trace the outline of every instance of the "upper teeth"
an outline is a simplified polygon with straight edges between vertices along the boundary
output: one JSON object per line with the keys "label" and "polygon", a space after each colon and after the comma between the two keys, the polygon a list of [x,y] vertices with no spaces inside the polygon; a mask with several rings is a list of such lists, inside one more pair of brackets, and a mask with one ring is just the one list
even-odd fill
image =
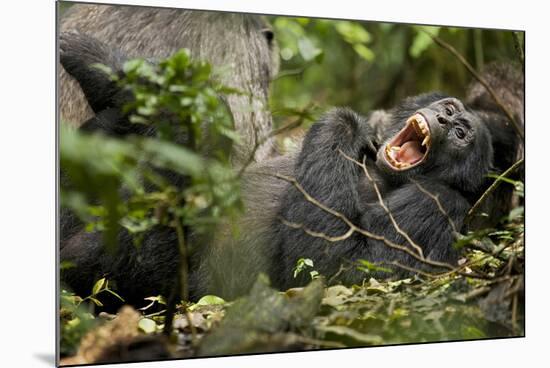
{"label": "upper teeth", "polygon": [[416,114],[409,118],[408,122],[412,122],[417,131],[420,131],[424,136],[429,135],[429,128],[427,123],[424,118],[421,114]]}
{"label": "upper teeth", "polygon": [[428,135],[426,135],[421,144],[423,146],[424,146],[429,143],[430,139],[430,136]]}
{"label": "upper teeth", "polygon": [[427,145],[430,141],[430,134],[428,125],[426,121],[422,115],[420,114],[416,114],[409,118],[408,122],[411,123],[417,132],[417,133],[421,134],[425,137],[424,138],[421,144],[423,146]]}
{"label": "upper teeth", "polygon": [[[423,137],[421,144],[423,146],[429,145],[431,138],[429,127],[429,125],[421,114],[416,114],[407,119],[407,124],[411,124],[419,136]],[[396,159],[397,153],[401,150],[401,146],[392,146],[388,143],[385,148],[386,153],[386,157],[390,160],[393,165],[399,168],[406,168],[413,165],[407,162],[401,162]]]}

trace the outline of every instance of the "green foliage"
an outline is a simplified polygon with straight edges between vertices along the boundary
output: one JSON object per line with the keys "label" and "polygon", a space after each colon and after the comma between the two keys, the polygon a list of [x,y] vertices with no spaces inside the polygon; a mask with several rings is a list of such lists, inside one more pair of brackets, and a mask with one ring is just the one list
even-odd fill
{"label": "green foliage", "polygon": [[284,346],[292,347],[293,337],[292,332],[308,329],[318,308],[323,294],[323,284],[321,279],[314,280],[306,287],[301,289],[290,295],[278,292],[269,286],[269,281],[265,275],[259,275],[249,294],[235,301],[232,305],[228,307],[225,316],[219,326],[204,337],[199,347],[198,356],[205,356],[274,351],[284,350]]}
{"label": "green foliage", "polygon": [[367,45],[372,39],[371,35],[359,22],[345,21],[339,21],[335,23],[335,29],[343,38],[346,42],[350,44],[360,57],[371,63],[375,57],[374,53]]}
{"label": "green foliage", "polygon": [[74,355],[78,348],[81,338],[90,330],[99,324],[92,313],[90,304],[82,303],[82,299],[74,294],[62,289],[60,297],[60,355]]}
{"label": "green foliage", "polygon": [[143,318],[139,320],[138,325],[139,330],[147,334],[151,334],[156,332],[158,328],[158,330],[160,330],[157,326],[156,322],[154,320],[147,318]]}
{"label": "green foliage", "polygon": [[[314,265],[312,260],[307,258],[300,258],[296,263],[296,265],[294,269],[293,277],[295,278],[302,272],[309,268],[313,269]],[[314,270],[310,270],[312,271],[309,271],[309,275],[311,278],[312,281],[320,276],[318,272]]]}
{"label": "green foliage", "polygon": [[[191,60],[186,49],[182,49],[169,58],[161,62],[157,65],[153,65],[141,59],[131,60],[124,65],[124,75],[120,78],[116,78],[119,85],[132,91],[135,99],[125,106],[125,111],[131,114],[130,120],[136,123],[151,124],[156,126],[159,138],[169,140],[183,132],[188,134],[189,140],[186,145],[195,152],[198,148],[208,148],[221,146],[219,140],[224,137],[234,141],[238,138],[233,132],[231,116],[218,97],[221,94],[237,93],[237,91],[216,83],[209,63]],[[218,158],[224,158],[223,152]],[[206,142],[205,139],[215,140]]]}
{"label": "green foliage", "polygon": [[275,27],[280,48],[281,58],[284,60],[301,60],[302,62],[321,61],[323,57],[323,51],[316,46],[317,41],[307,36],[306,33],[305,26],[309,23],[309,19],[301,18],[297,18],[277,17],[274,21],[274,27]]}
{"label": "green foliage", "polygon": [[145,311],[149,309],[155,305],[165,305],[167,304],[163,296],[159,295],[157,296],[153,296],[145,298],[143,299],[150,301],[150,302],[151,303],[146,306],[139,309],[141,311]]}
{"label": "green foliage", "polygon": [[[61,204],[75,211],[86,224],[89,231],[103,231],[106,246],[114,252],[119,227],[123,226],[134,235],[138,245],[142,233],[159,224],[174,226],[179,222],[183,225],[193,226],[199,231],[205,231],[225,217],[237,214],[241,208],[238,179],[229,165],[229,150],[237,138],[230,113],[219,99],[220,95],[238,92],[219,84],[208,63],[190,60],[187,50],[181,50],[165,61],[152,65],[143,60],[132,60],[126,63],[122,75],[110,74],[119,86],[130,91],[135,98],[123,108],[132,122],[151,125],[157,133],[156,138],[128,137],[123,140],[105,137],[100,134],[83,134],[65,127],[61,129],[60,149],[61,167],[66,179],[62,181]],[[189,186],[181,190],[160,174],[168,171],[180,175],[189,181]]]}
{"label": "green foliage", "polygon": [[108,293],[124,301],[119,295],[109,288],[108,280],[102,278],[95,283],[90,295],[84,298],[66,290],[61,290],[60,299],[60,324],[61,334],[60,351],[61,355],[74,355],[78,348],[80,341],[84,335],[99,324],[93,313],[93,305],[102,306],[100,299],[100,294]]}
{"label": "green foliage", "polygon": [[419,27],[415,27],[416,32],[417,32],[411,45],[409,49],[409,53],[413,58],[417,58],[429,47],[434,44],[434,42],[431,36],[437,36],[439,33],[441,27],[417,26]]}
{"label": "green foliage", "polygon": [[205,295],[195,304],[200,306],[207,305],[222,305],[226,303],[227,302],[223,299],[214,295]]}
{"label": "green foliage", "polygon": [[488,336],[481,331],[487,328],[483,315],[473,303],[458,302],[454,297],[464,293],[459,286],[461,280],[453,277],[425,281],[418,278],[410,278],[394,281],[380,281],[372,278],[363,285],[359,285],[348,288],[340,285],[329,287],[322,302],[324,307],[314,321],[314,327],[316,331],[316,338],[342,343],[346,346],[357,346],[468,339]]}
{"label": "green foliage", "polygon": [[[276,122],[280,127],[294,120],[295,115],[278,113],[286,108],[303,109],[308,106],[314,116],[332,106],[348,106],[361,113],[367,113],[377,108],[388,108],[407,96],[437,90],[462,98],[472,77],[453,56],[433,43],[430,34],[436,35],[455,47],[466,59],[479,68],[494,60],[518,60],[513,40],[513,32],[487,29],[477,30],[462,28],[404,25],[370,22],[278,17],[270,17],[280,47],[281,65],[280,76],[273,82],[271,103]],[[300,53],[298,43],[315,45],[315,53]],[[314,54],[324,57],[311,59]]]}

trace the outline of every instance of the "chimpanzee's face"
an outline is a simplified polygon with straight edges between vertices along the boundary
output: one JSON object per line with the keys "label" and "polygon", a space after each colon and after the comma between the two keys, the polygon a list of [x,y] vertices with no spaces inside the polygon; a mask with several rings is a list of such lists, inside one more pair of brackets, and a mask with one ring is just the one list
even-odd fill
{"label": "chimpanzee's face", "polygon": [[[478,176],[479,167],[488,167],[491,158],[490,137],[478,116],[470,111],[456,98],[449,97],[438,100],[418,109],[403,122],[403,128],[385,142],[379,149],[377,160],[377,165],[384,171],[396,175],[414,176],[418,174],[447,180],[446,175],[455,175],[456,170],[462,170]],[[466,178],[459,178],[461,182]],[[472,172],[472,167],[477,170]]]}

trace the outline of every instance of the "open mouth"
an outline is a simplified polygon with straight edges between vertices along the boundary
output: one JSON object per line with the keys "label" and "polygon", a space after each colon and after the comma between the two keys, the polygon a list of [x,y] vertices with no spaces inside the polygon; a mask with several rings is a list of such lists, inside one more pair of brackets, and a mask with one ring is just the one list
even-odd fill
{"label": "open mouth", "polygon": [[405,170],[416,166],[424,161],[430,148],[431,142],[431,136],[429,126],[423,115],[416,113],[408,119],[405,126],[385,147],[385,157],[387,162],[396,170]]}

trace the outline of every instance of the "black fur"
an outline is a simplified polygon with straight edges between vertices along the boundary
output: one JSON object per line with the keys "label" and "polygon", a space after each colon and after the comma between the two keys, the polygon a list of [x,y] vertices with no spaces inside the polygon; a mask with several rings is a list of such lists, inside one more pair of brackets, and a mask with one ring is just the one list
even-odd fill
{"label": "black fur", "polygon": [[[375,195],[374,189],[360,166],[344,157],[338,150],[359,161],[366,157],[366,167],[382,190],[383,198],[400,228],[422,247],[424,255],[429,259],[455,263],[459,254],[451,247],[454,240],[449,218],[459,230],[470,205],[467,198],[480,187],[492,161],[491,141],[488,131],[475,115],[464,111],[472,126],[472,136],[468,143],[461,144],[454,138],[451,125],[442,128],[430,123],[433,141],[427,161],[415,168],[400,172],[390,171],[381,156],[386,144],[381,145],[376,159],[370,157],[369,127],[366,121],[347,109],[337,109],[327,114],[311,128],[306,137],[294,171],[296,179],[307,193],[324,205],[341,213],[359,227],[396,243],[412,248],[396,230]],[[294,279],[291,271],[299,258],[311,258],[317,271],[330,278],[338,272],[342,264],[349,267],[333,280],[348,283],[359,283],[366,275],[352,264],[361,258],[371,262],[387,262],[397,261],[407,266],[422,269],[427,267],[403,251],[391,249],[380,241],[357,234],[335,243],[306,234],[303,229],[293,229],[275,219],[273,239],[279,248],[280,266],[273,274],[279,287],[286,288],[303,284],[308,278]],[[350,229],[342,220],[311,203],[292,185],[288,185],[280,205],[279,216],[287,221],[333,237],[344,234]],[[427,106],[438,114],[443,95],[429,94],[406,100],[403,105],[395,109],[392,115],[391,135],[403,127],[407,118]],[[442,213],[433,199],[418,188],[417,184],[439,198],[447,214]]]}

